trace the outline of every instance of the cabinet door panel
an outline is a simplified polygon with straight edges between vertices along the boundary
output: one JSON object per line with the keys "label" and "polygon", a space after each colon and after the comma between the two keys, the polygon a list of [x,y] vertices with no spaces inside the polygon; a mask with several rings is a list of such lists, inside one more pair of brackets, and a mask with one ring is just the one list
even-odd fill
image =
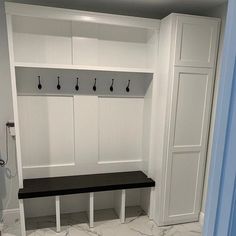
{"label": "cabinet door panel", "polygon": [[175,65],[180,66],[210,67],[214,66],[216,55],[216,50],[218,39],[218,33],[219,35],[218,29],[219,19],[212,19],[195,17],[183,16],[177,16],[177,25],[176,46]]}
{"label": "cabinet door panel", "polygon": [[206,156],[208,133],[212,99],[213,75],[211,69],[181,67],[175,67],[174,74],[173,98],[171,108],[171,121],[169,135],[169,142],[167,164],[165,198],[165,204],[164,219],[166,223],[172,224],[197,220],[200,212],[201,201],[201,197],[204,175],[204,168]]}
{"label": "cabinet door panel", "polygon": [[174,142],[174,146],[201,145],[202,133],[204,117],[204,108],[206,104],[207,100],[206,98],[207,94],[206,94],[208,83],[208,74],[204,73],[194,74],[191,72],[180,72],[178,79],[178,90],[177,99],[176,116],[175,125]]}
{"label": "cabinet door panel", "polygon": [[198,171],[199,161],[200,156],[198,152],[194,153],[195,152],[189,152],[191,153],[185,152],[187,153],[173,153],[172,158],[172,173],[170,183],[171,187],[169,206],[169,212],[168,212],[171,217],[176,216],[185,212],[185,214],[191,214],[195,211],[194,206],[196,191],[196,184]]}

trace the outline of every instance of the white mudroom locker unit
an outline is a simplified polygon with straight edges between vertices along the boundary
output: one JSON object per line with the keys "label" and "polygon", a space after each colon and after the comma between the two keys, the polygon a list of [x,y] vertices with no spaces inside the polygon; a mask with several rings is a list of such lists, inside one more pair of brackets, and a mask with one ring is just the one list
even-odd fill
{"label": "white mudroom locker unit", "polygon": [[220,19],[174,13],[160,20],[30,5],[13,3],[6,3],[7,24],[13,98],[19,184],[19,201],[21,221],[21,234],[25,235],[25,218],[34,216],[55,214],[57,231],[60,231],[60,213],[79,211],[88,211],[90,228],[94,223],[94,211],[98,209],[114,208],[122,223],[125,222],[126,207],[139,205],[157,225],[167,225],[188,222],[198,221],[201,207],[213,94],[220,25]]}

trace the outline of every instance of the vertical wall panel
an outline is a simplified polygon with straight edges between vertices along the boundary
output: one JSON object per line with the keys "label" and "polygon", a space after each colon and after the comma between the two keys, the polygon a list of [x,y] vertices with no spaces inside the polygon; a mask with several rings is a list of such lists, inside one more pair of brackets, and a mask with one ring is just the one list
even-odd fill
{"label": "vertical wall panel", "polygon": [[98,160],[98,96],[74,96],[74,105],[75,111],[74,109],[75,119],[75,144],[76,156],[78,167],[82,164],[88,165],[87,168],[92,164],[96,164]]}
{"label": "vertical wall panel", "polygon": [[99,101],[99,162],[105,162],[124,161],[141,160],[142,158],[142,137],[143,115],[143,99],[135,98],[100,98]]}
{"label": "vertical wall panel", "polygon": [[28,168],[35,167],[42,167],[60,165],[74,164],[74,130],[73,107],[73,97],[57,97],[35,96],[19,96],[18,98],[20,127],[20,131],[22,151],[23,166]]}
{"label": "vertical wall panel", "polygon": [[14,32],[13,36],[14,44],[14,53],[16,62],[46,63],[61,64],[71,64],[72,62],[71,23],[68,21],[61,21],[50,19],[44,19],[31,17],[31,18],[19,16],[13,16],[13,28]]}

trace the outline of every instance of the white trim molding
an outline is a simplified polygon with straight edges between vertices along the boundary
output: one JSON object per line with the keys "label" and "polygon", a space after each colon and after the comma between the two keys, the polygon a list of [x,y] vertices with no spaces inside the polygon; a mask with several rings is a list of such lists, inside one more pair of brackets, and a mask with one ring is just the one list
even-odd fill
{"label": "white trim molding", "polygon": [[200,212],[199,221],[200,225],[203,226],[204,224],[204,212]]}
{"label": "white trim molding", "polygon": [[10,225],[14,223],[18,220],[19,220],[20,215],[20,211],[19,208],[15,208],[13,209],[9,209],[3,210],[3,224],[6,225]]}
{"label": "white trim molding", "polygon": [[5,2],[6,13],[10,15],[14,15],[43,18],[63,20],[80,21],[93,23],[100,24],[119,25],[123,26],[143,28],[158,30],[160,27],[160,20],[156,19],[143,18],[139,17],[127,16],[93,12],[77,10],[66,9],[51,7],[22,4],[17,3]]}

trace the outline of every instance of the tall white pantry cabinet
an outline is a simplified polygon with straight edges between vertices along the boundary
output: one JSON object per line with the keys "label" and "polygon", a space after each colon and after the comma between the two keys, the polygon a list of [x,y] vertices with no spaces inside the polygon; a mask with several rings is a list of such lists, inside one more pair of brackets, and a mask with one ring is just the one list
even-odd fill
{"label": "tall white pantry cabinet", "polygon": [[156,199],[156,209],[156,218],[159,224],[172,224],[184,222],[189,222],[198,220],[201,207],[202,190],[204,181],[204,177],[211,111],[214,83],[215,68],[217,55],[220,20],[196,16],[176,14],[172,14],[161,20],[159,51],[157,93],[157,120],[156,124],[157,128],[156,144],[156,159],[157,173],[156,178],[159,182]]}
{"label": "tall white pantry cabinet", "polygon": [[[112,172],[141,170],[156,181],[155,193],[149,199],[149,213],[158,225],[165,225],[198,220],[200,213],[211,112],[220,25],[220,19],[188,15],[172,14],[161,20],[122,16],[11,3],[6,3],[7,22],[16,138],[19,185],[23,188],[23,179],[32,178]],[[70,90],[75,85],[76,77],[79,77],[80,92]],[[39,92],[36,81],[40,74],[43,87]],[[108,91],[112,79],[114,87],[114,91]],[[61,82],[61,89],[57,89],[56,84]],[[98,90],[91,90],[95,84]],[[130,86],[130,90],[125,90],[126,86]]]}

